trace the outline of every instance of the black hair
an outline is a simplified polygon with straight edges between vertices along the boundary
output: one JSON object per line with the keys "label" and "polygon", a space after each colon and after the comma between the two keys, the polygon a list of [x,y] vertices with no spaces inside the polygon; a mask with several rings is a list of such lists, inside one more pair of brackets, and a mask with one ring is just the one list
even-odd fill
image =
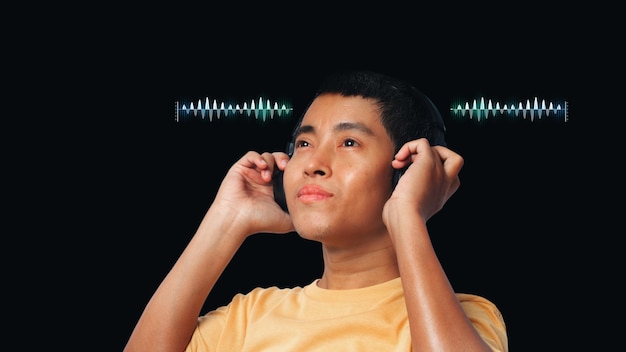
{"label": "black hair", "polygon": [[323,80],[320,85],[309,105],[321,94],[339,94],[346,97],[355,96],[374,99],[380,110],[381,122],[389,135],[397,151],[405,143],[418,138],[424,137],[428,139],[431,145],[446,145],[444,136],[445,126],[439,111],[429,98],[409,83],[391,76],[376,72],[364,70],[347,70],[333,72]]}

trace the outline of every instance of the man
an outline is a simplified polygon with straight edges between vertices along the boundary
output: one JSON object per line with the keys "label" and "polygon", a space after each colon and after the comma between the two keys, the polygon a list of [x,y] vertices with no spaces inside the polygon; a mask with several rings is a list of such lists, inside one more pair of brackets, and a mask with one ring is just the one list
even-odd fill
{"label": "man", "polygon": [[[127,344],[126,351],[386,351],[508,351],[505,323],[496,305],[482,297],[454,292],[432,246],[426,224],[444,205],[460,186],[458,174],[463,165],[463,158],[443,145],[443,122],[431,102],[411,85],[391,77],[366,71],[331,74],[323,83],[293,133],[292,148],[286,152],[248,152],[230,168],[196,233],[146,307]],[[259,233],[287,233],[295,230],[302,238],[321,242],[324,267],[322,276],[307,286],[288,288],[257,288],[246,294],[237,294],[230,303],[198,318],[206,298],[230,260],[247,237]],[[278,175],[282,176],[276,188],[284,188],[285,212],[275,201],[274,184]]]}

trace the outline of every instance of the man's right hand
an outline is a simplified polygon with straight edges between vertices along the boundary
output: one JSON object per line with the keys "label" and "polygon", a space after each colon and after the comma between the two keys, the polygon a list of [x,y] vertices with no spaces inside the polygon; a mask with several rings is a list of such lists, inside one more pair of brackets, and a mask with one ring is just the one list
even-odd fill
{"label": "man's right hand", "polygon": [[275,167],[284,170],[289,158],[287,154],[282,152],[265,152],[261,154],[250,150],[231,167],[222,182],[212,206],[217,208],[230,222],[243,226],[243,233],[246,237],[253,234],[262,232],[267,233],[287,233],[294,230],[289,214],[285,213],[275,201],[274,198],[272,176]]}

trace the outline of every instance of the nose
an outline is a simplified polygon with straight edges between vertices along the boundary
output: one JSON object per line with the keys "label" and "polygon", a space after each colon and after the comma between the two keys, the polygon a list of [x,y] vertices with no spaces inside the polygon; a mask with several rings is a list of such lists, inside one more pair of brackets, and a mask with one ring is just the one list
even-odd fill
{"label": "nose", "polygon": [[310,155],[305,165],[304,172],[305,177],[311,177],[315,176],[326,177],[330,176],[332,171],[331,170],[332,152],[325,150],[325,148],[318,148]]}

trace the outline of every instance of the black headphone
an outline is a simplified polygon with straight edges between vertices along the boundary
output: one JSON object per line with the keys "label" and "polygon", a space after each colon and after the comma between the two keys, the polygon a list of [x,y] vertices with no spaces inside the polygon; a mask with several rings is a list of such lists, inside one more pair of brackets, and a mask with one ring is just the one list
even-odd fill
{"label": "black headphone", "polygon": [[[414,89],[414,93],[427,109],[425,118],[430,120],[433,128],[429,140],[431,146],[437,145],[446,146],[445,135],[445,125],[442,117],[439,111],[432,101],[425,95],[416,89]],[[286,213],[288,212],[283,182],[283,171],[275,167],[273,178],[274,199]],[[304,114],[300,118],[292,132],[291,140],[288,143],[285,151],[291,159],[294,152],[295,146],[295,139],[301,125]],[[402,169],[395,169],[393,177],[393,187],[395,188],[399,180],[406,170],[406,167]],[[415,131],[412,140],[424,137],[426,137],[426,131]]]}

